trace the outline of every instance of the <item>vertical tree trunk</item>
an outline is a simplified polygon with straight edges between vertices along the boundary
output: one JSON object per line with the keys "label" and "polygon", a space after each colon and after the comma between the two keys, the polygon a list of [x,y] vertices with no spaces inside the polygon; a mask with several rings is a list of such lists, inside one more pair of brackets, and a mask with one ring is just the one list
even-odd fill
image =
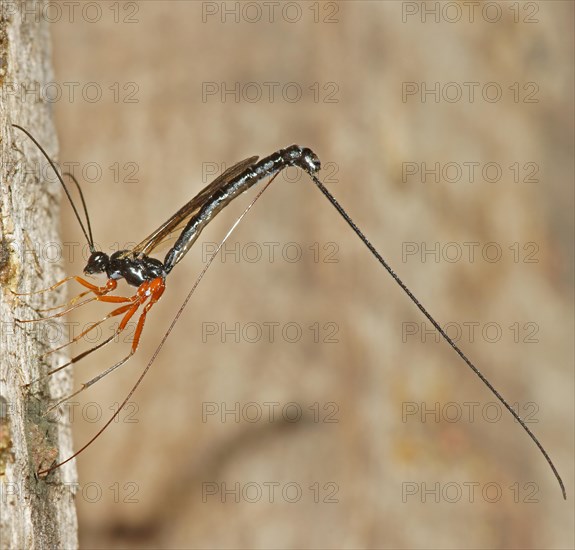
{"label": "vertical tree trunk", "polygon": [[14,122],[28,129],[53,157],[57,154],[57,145],[50,107],[42,91],[53,78],[48,24],[42,20],[41,3],[34,1],[1,2],[0,10],[0,77],[2,93],[0,100],[0,286],[0,342],[0,489],[1,493],[0,548],[73,548],[77,546],[77,524],[74,500],[76,477],[75,466],[73,462],[40,480],[35,472],[52,464],[54,459],[69,456],[72,446],[69,426],[65,419],[50,420],[43,415],[50,399],[70,393],[71,381],[68,374],[56,375],[40,381],[27,389],[24,385],[64,360],[62,356],[54,353],[42,359],[41,354],[49,349],[49,337],[53,334],[54,322],[47,331],[47,322],[20,324],[14,320],[39,318],[38,309],[50,307],[63,300],[62,292],[49,292],[18,298],[10,292],[32,292],[49,286],[62,276],[61,269],[47,258],[46,250],[62,249],[57,233],[60,189],[56,179],[38,150],[22,132],[10,125]]}

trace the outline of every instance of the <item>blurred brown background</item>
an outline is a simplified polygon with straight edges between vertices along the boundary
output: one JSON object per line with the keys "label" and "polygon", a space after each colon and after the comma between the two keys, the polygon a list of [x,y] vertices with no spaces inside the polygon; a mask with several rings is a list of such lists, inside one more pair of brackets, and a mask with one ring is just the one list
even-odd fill
{"label": "blurred brown background", "polygon": [[[241,257],[215,261],[127,411],[78,461],[82,489],[78,497],[81,545],[85,548],[153,547],[242,548],[573,548],[573,125],[573,4],[569,2],[490,2],[470,19],[468,2],[281,2],[270,17],[270,3],[146,1],[98,4],[102,10],[77,11],[74,23],[65,11],[52,26],[55,72],[64,97],[54,103],[62,161],[81,163],[96,240],[106,252],[142,239],[212,179],[206,170],[295,143],[312,147],[324,162],[326,184],[429,310],[453,331],[479,322],[473,342],[464,331],[460,345],[510,401],[526,415],[565,479],[569,500],[564,503],[553,475],[533,444],[506,413],[498,421],[494,398],[445,344],[401,334],[405,326],[421,329],[423,318],[307,179],[291,172],[275,181],[231,238]],[[166,295],[150,314],[140,351],[127,365],[78,399],[74,421],[76,449],[95,432],[99,424],[85,420],[121,401],[145,365],[204,263],[200,242],[168,278]],[[75,370],[76,383],[85,381],[128,351],[125,341],[82,362]],[[202,238],[207,244],[220,240],[250,199],[247,195],[219,216]],[[64,206],[64,242],[84,242],[68,207]],[[95,305],[69,319],[83,326],[111,309]],[[204,330],[238,324],[245,336],[205,336]],[[405,175],[406,168],[422,170],[422,162],[448,171],[438,176]],[[433,248],[440,245],[440,256],[403,255],[405,246]],[[240,416],[202,415],[207,407],[238,408]],[[487,242],[500,246],[501,259],[489,263],[482,253]],[[65,256],[64,270],[79,273],[84,262]],[[303,414],[298,422],[281,420],[299,407]],[[280,323],[273,343],[266,335],[270,323]],[[473,182],[466,172],[472,162],[480,163]],[[464,243],[479,243],[473,262]],[[440,97],[421,94],[438,82]],[[503,93],[498,101],[484,99],[498,87]],[[98,90],[102,97],[92,102],[81,95]],[[268,414],[270,402],[279,403],[272,422]],[[239,85],[240,96],[221,94]],[[91,172],[88,163],[97,163],[103,173]],[[300,248],[300,261],[285,260]],[[420,92],[402,96],[405,85]],[[422,417],[422,408],[440,411]]]}

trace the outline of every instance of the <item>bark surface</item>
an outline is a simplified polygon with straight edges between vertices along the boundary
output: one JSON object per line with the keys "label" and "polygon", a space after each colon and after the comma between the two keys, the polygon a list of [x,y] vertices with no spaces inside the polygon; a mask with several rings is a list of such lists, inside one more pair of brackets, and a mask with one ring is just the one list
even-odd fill
{"label": "bark surface", "polygon": [[68,374],[56,375],[28,387],[24,386],[64,360],[63,354],[52,354],[42,359],[59,324],[53,321],[21,325],[15,319],[37,319],[39,309],[51,307],[65,298],[62,292],[50,292],[17,298],[13,293],[33,292],[51,285],[63,275],[59,264],[49,260],[48,252],[61,246],[58,231],[60,189],[56,179],[38,150],[25,134],[10,125],[21,125],[33,134],[53,159],[58,149],[50,105],[40,92],[53,78],[48,24],[33,16],[36,2],[13,2],[3,5],[0,14],[0,79],[2,91],[0,99],[0,286],[1,353],[0,358],[0,473],[1,495],[0,548],[73,548],[77,546],[77,523],[74,496],[76,485],[75,463],[71,463],[43,479],[39,479],[35,472],[50,465],[55,458],[69,455],[72,447],[70,430],[65,418],[50,418],[44,415],[50,399],[70,392],[71,380]]}

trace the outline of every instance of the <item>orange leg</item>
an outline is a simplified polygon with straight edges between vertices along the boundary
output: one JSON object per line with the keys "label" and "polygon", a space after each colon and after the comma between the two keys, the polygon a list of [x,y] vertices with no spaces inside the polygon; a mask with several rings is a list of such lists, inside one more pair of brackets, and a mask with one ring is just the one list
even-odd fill
{"label": "orange leg", "polygon": [[[109,279],[106,284],[102,287],[93,284],[79,276],[69,276],[47,288],[28,293],[18,293],[11,291],[12,294],[16,296],[27,296],[51,291],[68,282],[74,280],[87,288],[91,291],[98,294],[108,292],[116,287],[117,284],[115,280]],[[108,287],[113,284],[112,288]]]}
{"label": "orange leg", "polygon": [[127,356],[92,379],[82,384],[80,389],[57,402],[46,412],[49,412],[71,398],[77,395],[126,362],[137,350],[145,322],[147,314],[151,308],[161,297],[165,289],[165,282],[163,278],[157,278],[151,281],[143,283],[138,289],[137,293],[130,298],[109,296],[97,297],[102,301],[113,302],[112,298],[119,298],[130,303],[115,310],[117,315],[126,312],[114,335],[102,343],[72,359],[70,362],[57,369],[57,371],[82,358],[111,341],[116,335],[123,331],[129,321],[144,302],[149,299],[142,312],[138,321],[131,350]]}
{"label": "orange leg", "polygon": [[[139,299],[139,292],[130,297],[120,296],[111,296],[105,295],[118,285],[114,280],[114,284],[110,289],[105,291],[105,293],[100,293],[90,298],[79,303],[77,303],[58,313],[50,316],[46,316],[39,319],[20,321],[23,322],[36,322],[48,319],[57,318],[63,316],[81,306],[94,301],[99,301],[109,303],[120,303],[133,302]],[[72,303],[85,293],[82,293],[69,302]],[[38,310],[41,311],[48,311],[52,309],[57,309],[63,305],[45,310]],[[102,287],[95,287],[99,289]],[[64,306],[69,304],[63,304]]]}
{"label": "orange leg", "polygon": [[[109,319],[116,316],[121,315],[127,311],[132,307],[132,304],[128,304],[120,307],[114,310],[69,341],[62,345],[58,347],[52,349],[45,353],[40,356],[40,358],[44,358],[51,354],[64,348],[78,341],[97,327]],[[54,370],[46,374],[48,375],[53,374]],[[117,334],[117,332],[114,332],[114,338]]]}
{"label": "orange leg", "polygon": [[93,284],[86,280],[80,277],[74,277],[76,281],[87,288],[94,293],[99,295],[108,293],[113,290],[117,287],[117,279],[108,279],[105,285],[101,287]]}
{"label": "orange leg", "polygon": [[143,329],[148,312],[161,297],[165,290],[165,282],[163,278],[157,278],[150,282],[150,286],[149,290],[150,294],[150,300],[145,306],[142,313],[139,318],[133,340],[131,354],[135,353],[139,344],[139,342]]}
{"label": "orange leg", "polygon": [[[40,312],[48,312],[66,307],[66,309],[56,314],[35,319],[24,320],[16,319],[16,321],[23,323],[28,323],[39,322],[47,319],[58,318],[81,306],[91,302],[105,295],[113,290],[117,287],[117,281],[109,278],[105,285],[101,287],[94,285],[82,278],[74,276],[75,277],[69,277],[53,286],[55,287],[69,280],[74,279],[90,290],[79,294],[66,303],[49,308],[36,310]],[[79,303],[77,303],[78,300],[91,292],[93,292],[95,296]]]}
{"label": "orange leg", "polygon": [[163,278],[157,278],[151,281],[143,283],[139,288],[135,296],[135,301],[122,320],[120,324],[117,332],[121,332],[142,303],[149,297],[149,302],[146,304],[138,321],[130,353],[123,359],[94,378],[83,384],[80,390],[68,398],[76,395],[122,365],[134,354],[137,349],[147,314],[151,308],[161,297],[165,289],[165,282]]}
{"label": "orange leg", "polygon": [[[123,331],[130,319],[141,305],[140,300],[117,309],[122,310],[127,310],[115,333],[104,341],[90,349],[73,358],[67,363],[50,372],[52,374],[74,363],[107,344],[112,341],[115,337]],[[127,361],[131,354],[129,356],[114,365],[87,382],[82,384],[78,390],[60,400],[49,408],[45,414],[47,414],[63,403],[76,396]]]}
{"label": "orange leg", "polygon": [[[124,330],[131,317],[132,317],[146,297],[146,291],[149,283],[145,283],[146,286],[140,292],[140,289],[145,285],[141,285],[136,293],[132,297],[114,296],[107,296],[100,294],[66,311],[53,316],[47,317],[37,320],[27,320],[19,322],[32,322],[61,316],[68,311],[90,301],[100,301],[114,303],[129,303],[114,310],[75,338],[64,344],[41,355],[40,357],[44,357],[69,345],[78,340],[109,318],[120,315],[125,314],[117,330],[110,337],[89,349],[72,358],[66,363],[48,372],[43,376],[28,383],[27,387],[75,363],[81,359],[111,342],[116,336]],[[82,280],[86,284],[94,288],[95,291],[108,292],[117,286],[117,281],[110,279],[105,287],[96,287],[86,281]],[[51,410],[63,401],[61,401],[48,410]],[[72,397],[68,396],[64,401]]]}
{"label": "orange leg", "polygon": [[[47,377],[52,375],[77,362],[88,355],[110,343],[118,334],[123,331],[126,325],[127,321],[123,325],[119,326],[110,337],[89,349],[73,357],[66,363],[56,368],[49,371],[42,376],[29,382],[25,387],[28,387]],[[89,328],[73,339],[66,343],[39,356],[43,358],[75,342],[108,319],[121,314],[128,312],[131,317],[139,305],[132,304],[128,304],[114,310]],[[130,312],[131,308],[135,310]],[[55,408],[51,407],[49,411]],[[65,399],[69,399],[70,396]]]}
{"label": "orange leg", "polygon": [[80,293],[67,302],[51,308],[37,310],[43,312],[52,311],[64,307],[73,305],[81,298],[87,295],[91,292],[98,296],[104,295],[116,289],[117,285],[117,280],[113,279],[108,279],[105,285],[101,287],[93,284],[86,280],[80,277],[75,276],[67,279],[74,279],[89,290]]}
{"label": "orange leg", "polygon": [[51,291],[68,282],[78,278],[75,276],[70,276],[63,279],[51,286],[47,288],[32,292],[26,293],[18,293],[11,290],[10,291],[13,295],[18,296],[27,296]]}

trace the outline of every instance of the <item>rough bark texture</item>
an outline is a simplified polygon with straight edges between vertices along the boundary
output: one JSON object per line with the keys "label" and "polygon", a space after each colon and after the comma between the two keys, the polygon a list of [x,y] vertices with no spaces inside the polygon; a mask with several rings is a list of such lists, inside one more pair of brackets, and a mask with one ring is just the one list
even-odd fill
{"label": "rough bark texture", "polygon": [[0,104],[1,154],[0,237],[0,317],[1,321],[0,394],[0,435],[1,501],[0,548],[73,548],[77,546],[77,524],[74,497],[76,474],[74,464],[69,464],[47,478],[39,479],[35,473],[39,468],[48,466],[58,456],[69,454],[71,447],[71,434],[64,420],[50,421],[43,415],[50,398],[71,390],[69,375],[55,376],[34,385],[28,390],[24,385],[62,360],[62,355],[54,354],[38,359],[47,349],[47,341],[56,325],[43,323],[20,324],[14,320],[39,318],[38,309],[50,307],[63,298],[61,293],[52,292],[17,298],[11,292],[32,292],[51,285],[61,273],[57,265],[48,261],[44,252],[59,243],[57,228],[59,212],[58,199],[60,191],[54,176],[47,177],[46,163],[36,148],[22,132],[10,125],[15,122],[30,131],[54,158],[58,149],[49,105],[39,99],[38,88],[52,79],[50,38],[47,24],[32,17],[23,17],[24,10],[35,8],[32,2],[2,4],[0,27],[0,77],[2,81],[2,95]]}

